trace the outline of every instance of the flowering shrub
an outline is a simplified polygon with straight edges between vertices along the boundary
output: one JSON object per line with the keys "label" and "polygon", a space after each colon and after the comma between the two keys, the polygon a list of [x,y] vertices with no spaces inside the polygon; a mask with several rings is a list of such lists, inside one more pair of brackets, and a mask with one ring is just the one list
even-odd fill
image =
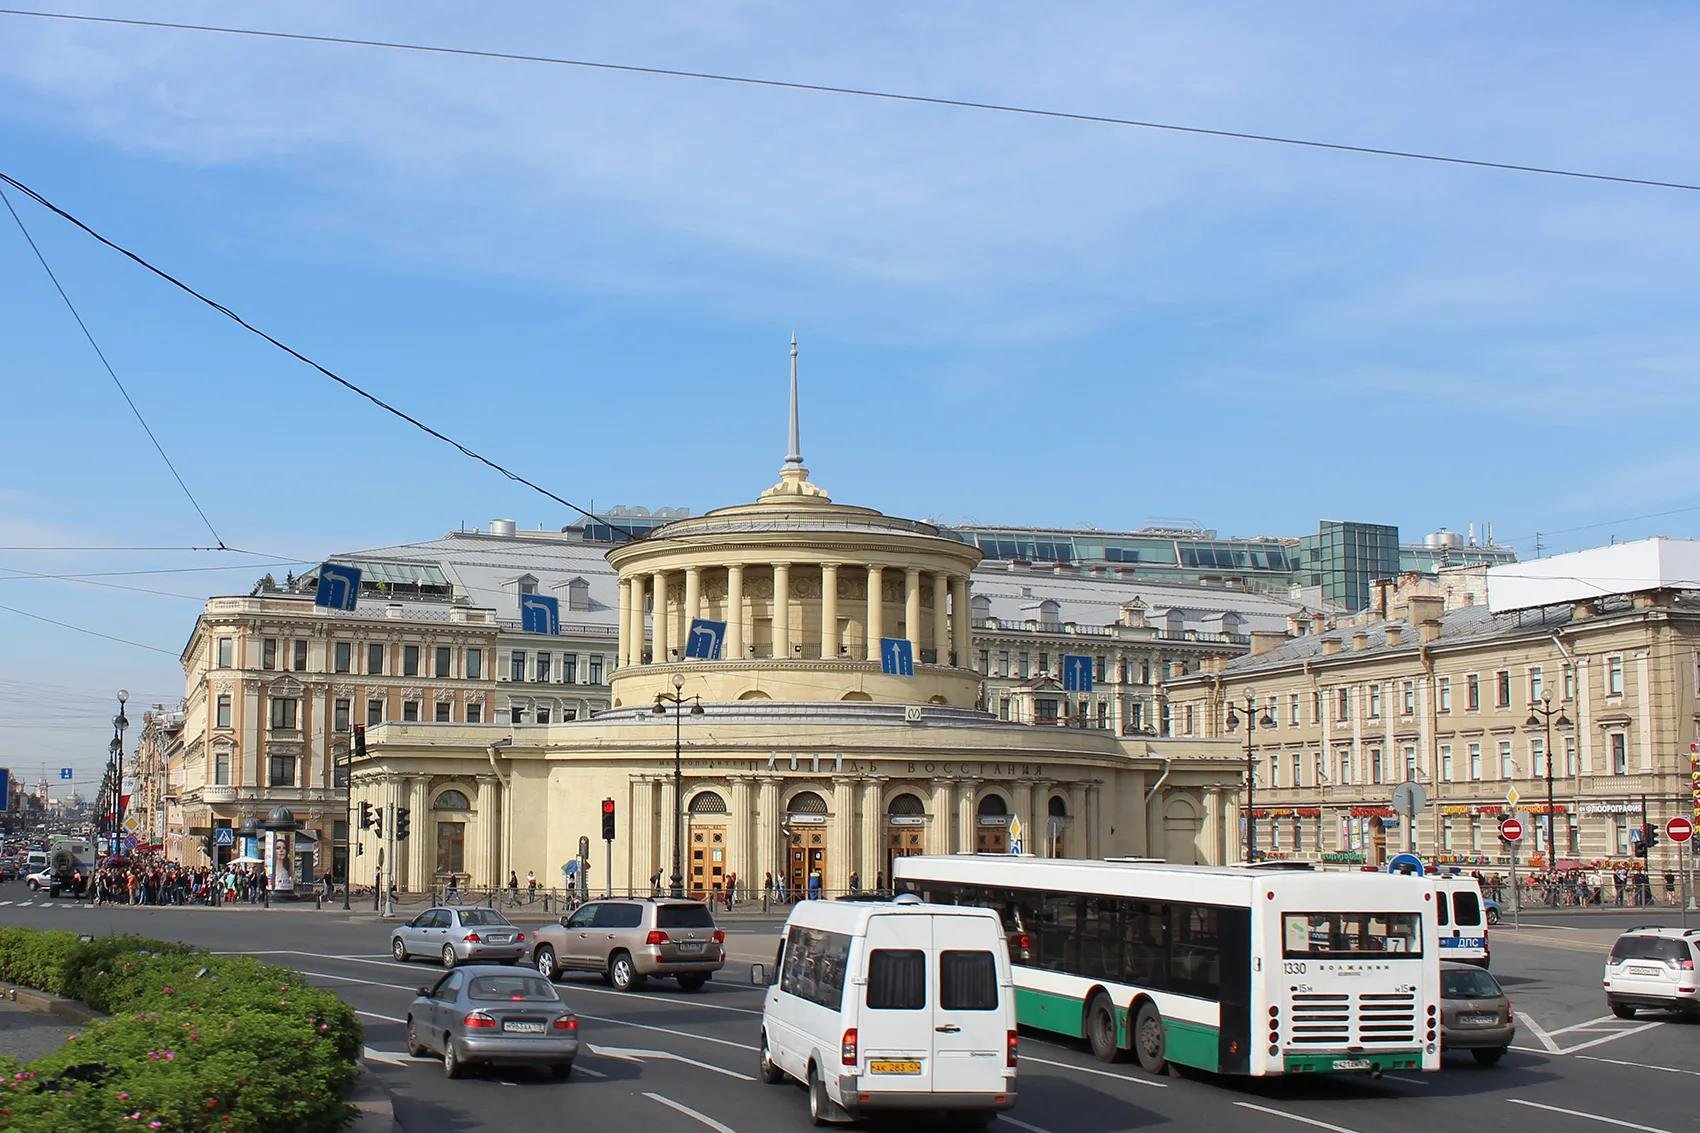
{"label": "flowering shrub", "polygon": [[103,1133],[138,1129],[243,1133],[314,1133],[341,1128],[350,1113],[342,1098],[355,1075],[363,1037],[352,1010],[331,993],[309,986],[298,973],[243,957],[214,956],[181,945],[116,936],[81,943],[74,934],[0,928],[0,979],[75,998],[112,1015],[89,1026],[57,1052],[25,1066],[0,1058],[0,1128],[28,1133]]}

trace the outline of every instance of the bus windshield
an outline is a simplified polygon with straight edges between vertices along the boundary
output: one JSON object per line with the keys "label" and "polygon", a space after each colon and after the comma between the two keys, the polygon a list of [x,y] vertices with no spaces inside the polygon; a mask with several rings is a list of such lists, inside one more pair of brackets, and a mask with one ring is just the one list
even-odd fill
{"label": "bus windshield", "polygon": [[1283,915],[1283,956],[1289,959],[1325,958],[1346,958],[1372,954],[1384,957],[1417,958],[1423,955],[1419,913],[1403,913],[1308,912]]}

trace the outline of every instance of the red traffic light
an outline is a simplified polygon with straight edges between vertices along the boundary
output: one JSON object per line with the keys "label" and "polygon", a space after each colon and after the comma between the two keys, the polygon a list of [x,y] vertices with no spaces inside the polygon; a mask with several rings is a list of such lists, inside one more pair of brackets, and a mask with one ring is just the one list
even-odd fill
{"label": "red traffic light", "polygon": [[615,812],[615,801],[612,799],[604,799],[602,802],[602,814],[607,815],[613,815]]}

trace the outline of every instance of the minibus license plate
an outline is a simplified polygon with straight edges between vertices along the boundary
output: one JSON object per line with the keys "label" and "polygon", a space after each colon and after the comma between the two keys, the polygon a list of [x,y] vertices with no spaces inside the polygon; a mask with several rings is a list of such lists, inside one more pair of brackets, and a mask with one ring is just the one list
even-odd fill
{"label": "minibus license plate", "polygon": [[1333,1061],[1332,1066],[1333,1070],[1368,1070],[1372,1068],[1371,1061],[1363,1059],[1338,1059]]}
{"label": "minibus license plate", "polygon": [[911,1060],[871,1060],[869,1064],[870,1072],[876,1074],[920,1075],[922,1069],[920,1061]]}

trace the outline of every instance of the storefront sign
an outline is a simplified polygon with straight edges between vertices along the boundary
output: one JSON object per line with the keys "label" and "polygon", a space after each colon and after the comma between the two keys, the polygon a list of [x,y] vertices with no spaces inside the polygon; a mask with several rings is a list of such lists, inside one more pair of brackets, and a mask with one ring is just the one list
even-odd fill
{"label": "storefront sign", "polygon": [[1293,813],[1297,816],[1302,817],[1321,817],[1321,808],[1317,807],[1301,807],[1294,809]]}
{"label": "storefront sign", "polygon": [[978,825],[982,827],[1006,827],[1009,823],[1009,815],[980,815],[978,818]]}
{"label": "storefront sign", "polygon": [[928,820],[925,815],[888,815],[887,821],[889,826],[902,827],[924,826]]}
{"label": "storefront sign", "polygon": [[1468,805],[1447,804],[1440,808],[1443,815],[1458,816],[1467,816],[1473,813],[1474,808]]}
{"label": "storefront sign", "polygon": [[1363,864],[1365,860],[1364,853],[1353,851],[1331,851],[1322,853],[1321,860],[1327,864]]}
{"label": "storefront sign", "polygon": [[828,816],[820,814],[787,814],[786,819],[787,825],[800,826],[826,825],[828,821]]}
{"label": "storefront sign", "polygon": [[1590,802],[1581,804],[1581,815],[1622,815],[1639,814],[1641,809],[1638,803],[1626,801],[1608,801],[1604,802]]}
{"label": "storefront sign", "polygon": [[1355,817],[1372,817],[1391,818],[1395,817],[1395,813],[1391,807],[1373,806],[1353,806],[1350,811],[1351,815]]}

